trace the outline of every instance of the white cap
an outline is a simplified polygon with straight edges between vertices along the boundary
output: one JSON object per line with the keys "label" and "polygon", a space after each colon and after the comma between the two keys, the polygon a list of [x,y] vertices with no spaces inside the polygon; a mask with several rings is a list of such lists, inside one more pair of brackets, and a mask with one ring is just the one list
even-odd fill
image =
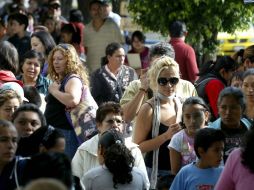
{"label": "white cap", "polygon": [[28,99],[24,97],[24,91],[23,89],[18,83],[14,82],[6,82],[8,83],[4,83],[1,87],[0,90],[12,90],[16,92],[21,98],[23,101],[29,102],[29,101]]}

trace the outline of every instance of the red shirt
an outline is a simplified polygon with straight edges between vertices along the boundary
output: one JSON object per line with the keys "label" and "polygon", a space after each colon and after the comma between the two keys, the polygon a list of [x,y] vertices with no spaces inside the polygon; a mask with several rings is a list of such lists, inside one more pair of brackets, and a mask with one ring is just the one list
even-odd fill
{"label": "red shirt", "polygon": [[197,76],[197,75],[199,72],[197,64],[196,59],[195,53],[192,47],[184,42],[184,40],[180,38],[171,38],[170,43],[173,47],[175,51],[175,59],[176,61],[179,65],[181,76],[182,79],[187,80],[193,83],[195,82],[198,77]]}
{"label": "red shirt", "polygon": [[206,84],[205,89],[205,94],[207,95],[208,99],[211,108],[210,112],[211,111],[217,119],[218,116],[218,114],[217,101],[220,93],[225,87],[225,86],[220,80],[216,79],[212,79]]}

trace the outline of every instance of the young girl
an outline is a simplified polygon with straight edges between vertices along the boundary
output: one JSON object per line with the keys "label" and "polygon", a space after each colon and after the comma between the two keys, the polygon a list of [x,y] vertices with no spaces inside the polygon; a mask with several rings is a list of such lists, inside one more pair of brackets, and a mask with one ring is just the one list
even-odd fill
{"label": "young girl", "polygon": [[170,143],[168,147],[170,150],[170,156],[171,172],[176,175],[182,166],[186,165],[196,160],[196,155],[194,151],[194,136],[197,130],[201,128],[204,128],[207,122],[208,122],[209,116],[208,108],[204,101],[201,98],[197,97],[190,97],[183,103],[182,112],[183,112],[182,123],[184,128],[173,136]]}

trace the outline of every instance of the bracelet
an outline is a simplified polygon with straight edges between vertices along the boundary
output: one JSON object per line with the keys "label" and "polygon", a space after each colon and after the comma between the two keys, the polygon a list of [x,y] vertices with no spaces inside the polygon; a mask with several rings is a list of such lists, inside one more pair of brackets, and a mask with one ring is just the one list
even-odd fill
{"label": "bracelet", "polygon": [[144,92],[147,93],[147,89],[146,91],[145,89],[141,87],[140,89],[139,87],[139,90]]}

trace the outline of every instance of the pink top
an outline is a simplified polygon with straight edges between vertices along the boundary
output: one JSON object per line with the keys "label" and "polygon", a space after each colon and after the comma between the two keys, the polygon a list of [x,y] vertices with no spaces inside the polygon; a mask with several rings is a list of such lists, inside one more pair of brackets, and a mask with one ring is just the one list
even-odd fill
{"label": "pink top", "polygon": [[224,169],[215,188],[215,190],[253,190],[254,188],[254,173],[251,173],[249,169],[244,166],[241,162],[241,149],[239,148],[233,151],[229,156],[226,162],[226,164]]}

